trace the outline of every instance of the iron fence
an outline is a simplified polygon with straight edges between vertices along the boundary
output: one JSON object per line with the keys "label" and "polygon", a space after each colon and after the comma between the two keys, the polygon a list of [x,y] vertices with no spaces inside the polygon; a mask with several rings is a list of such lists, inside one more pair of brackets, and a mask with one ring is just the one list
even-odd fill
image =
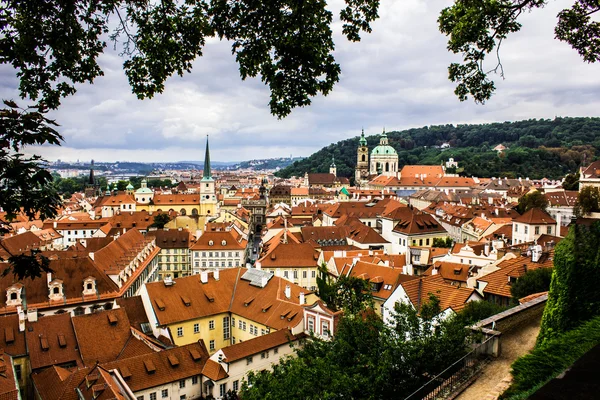
{"label": "iron fence", "polygon": [[486,359],[486,355],[490,354],[494,341],[495,336],[491,336],[484,341],[473,348],[473,350],[434,377],[406,398],[404,400],[432,400],[444,398],[452,392],[459,386],[464,383],[473,376],[482,360]]}

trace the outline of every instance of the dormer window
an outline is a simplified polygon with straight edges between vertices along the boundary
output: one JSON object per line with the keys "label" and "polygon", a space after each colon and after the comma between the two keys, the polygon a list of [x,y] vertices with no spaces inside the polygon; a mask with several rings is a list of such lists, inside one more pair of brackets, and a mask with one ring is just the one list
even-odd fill
{"label": "dormer window", "polygon": [[214,243],[211,239],[208,243],[209,246],[213,246]]}
{"label": "dormer window", "polygon": [[7,289],[7,300],[6,305],[9,306],[15,306],[20,305],[22,304],[21,295],[22,286],[20,285],[13,285]]}
{"label": "dormer window", "polygon": [[221,244],[223,245],[221,246],[226,246],[227,243],[226,240],[222,240]]}
{"label": "dormer window", "polygon": [[94,295],[96,292],[96,282],[95,278],[91,277],[87,277],[89,278],[84,279],[83,286],[83,295]]}
{"label": "dormer window", "polygon": [[63,283],[60,279],[55,279],[49,283],[49,298],[51,301],[54,300],[62,300],[63,296]]}

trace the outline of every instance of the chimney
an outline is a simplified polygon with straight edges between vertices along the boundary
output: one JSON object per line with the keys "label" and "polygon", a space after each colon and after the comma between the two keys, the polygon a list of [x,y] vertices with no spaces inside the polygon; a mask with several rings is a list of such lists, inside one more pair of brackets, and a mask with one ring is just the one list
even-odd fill
{"label": "chimney", "polygon": [[556,236],[560,237],[561,231],[562,220],[562,216],[561,213],[557,213],[556,216],[556,221],[555,236]]}
{"label": "chimney", "polygon": [[290,299],[291,295],[291,289],[289,285],[286,285],[285,290],[285,297],[288,299]]}
{"label": "chimney", "polygon": [[213,272],[213,276],[216,282],[217,281],[220,279],[220,273],[219,269],[217,269]]}
{"label": "chimney", "polygon": [[540,245],[534,245],[532,251],[532,262],[539,262],[540,259],[542,254],[542,246]]}
{"label": "chimney", "polygon": [[57,221],[54,221],[53,224],[53,228],[56,229],[57,227]]}
{"label": "chimney", "polygon": [[52,274],[51,272],[47,272],[47,283],[49,286],[52,281]]}
{"label": "chimney", "polygon": [[406,275],[407,273],[408,268],[407,267],[405,264],[402,268],[402,274]]}
{"label": "chimney", "polygon": [[37,309],[33,308],[27,310],[27,320],[30,322],[35,322],[38,320],[38,316]]}
{"label": "chimney", "polygon": [[17,306],[17,311],[19,319],[19,330],[20,332],[24,332],[25,330],[25,320],[26,320],[24,311],[22,310],[21,306]]}
{"label": "chimney", "polygon": [[305,296],[304,292],[301,292],[299,296],[299,304],[303,305],[304,303],[305,305]]}
{"label": "chimney", "polygon": [[200,274],[200,279],[201,283],[205,284],[208,283],[208,272],[206,271],[202,271]]}
{"label": "chimney", "polygon": [[434,268],[432,270],[432,275],[437,275],[438,273],[438,269]]}
{"label": "chimney", "polygon": [[89,254],[89,258],[92,260],[94,260],[94,252],[90,252]]}
{"label": "chimney", "polygon": [[484,246],[484,252],[485,256],[488,256],[490,253],[490,244],[488,243],[487,242]]}

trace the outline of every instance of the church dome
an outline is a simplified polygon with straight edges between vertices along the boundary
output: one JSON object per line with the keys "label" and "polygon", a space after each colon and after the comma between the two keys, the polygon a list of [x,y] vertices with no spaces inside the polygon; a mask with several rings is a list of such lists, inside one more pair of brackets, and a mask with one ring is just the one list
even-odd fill
{"label": "church dome", "polygon": [[396,151],[393,147],[389,145],[378,145],[372,150],[371,154],[374,155],[393,155],[398,153]]}

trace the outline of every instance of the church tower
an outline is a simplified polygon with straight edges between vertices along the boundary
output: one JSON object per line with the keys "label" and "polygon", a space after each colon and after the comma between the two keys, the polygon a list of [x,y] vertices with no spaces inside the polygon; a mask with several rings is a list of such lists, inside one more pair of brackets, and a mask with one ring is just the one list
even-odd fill
{"label": "church tower", "polygon": [[359,142],[359,146],[357,150],[357,162],[355,170],[355,185],[359,185],[362,181],[366,181],[368,178],[369,163],[368,156],[368,152],[367,141],[364,134],[364,130],[363,128]]}
{"label": "church tower", "polygon": [[331,162],[329,173],[337,177],[337,171],[334,157],[332,157],[332,164]]}
{"label": "church tower", "polygon": [[216,205],[217,203],[214,178],[213,180],[211,173],[210,156],[208,138],[208,134],[206,144],[204,165],[203,172],[203,176],[200,183],[200,215],[213,216],[216,214]]}

